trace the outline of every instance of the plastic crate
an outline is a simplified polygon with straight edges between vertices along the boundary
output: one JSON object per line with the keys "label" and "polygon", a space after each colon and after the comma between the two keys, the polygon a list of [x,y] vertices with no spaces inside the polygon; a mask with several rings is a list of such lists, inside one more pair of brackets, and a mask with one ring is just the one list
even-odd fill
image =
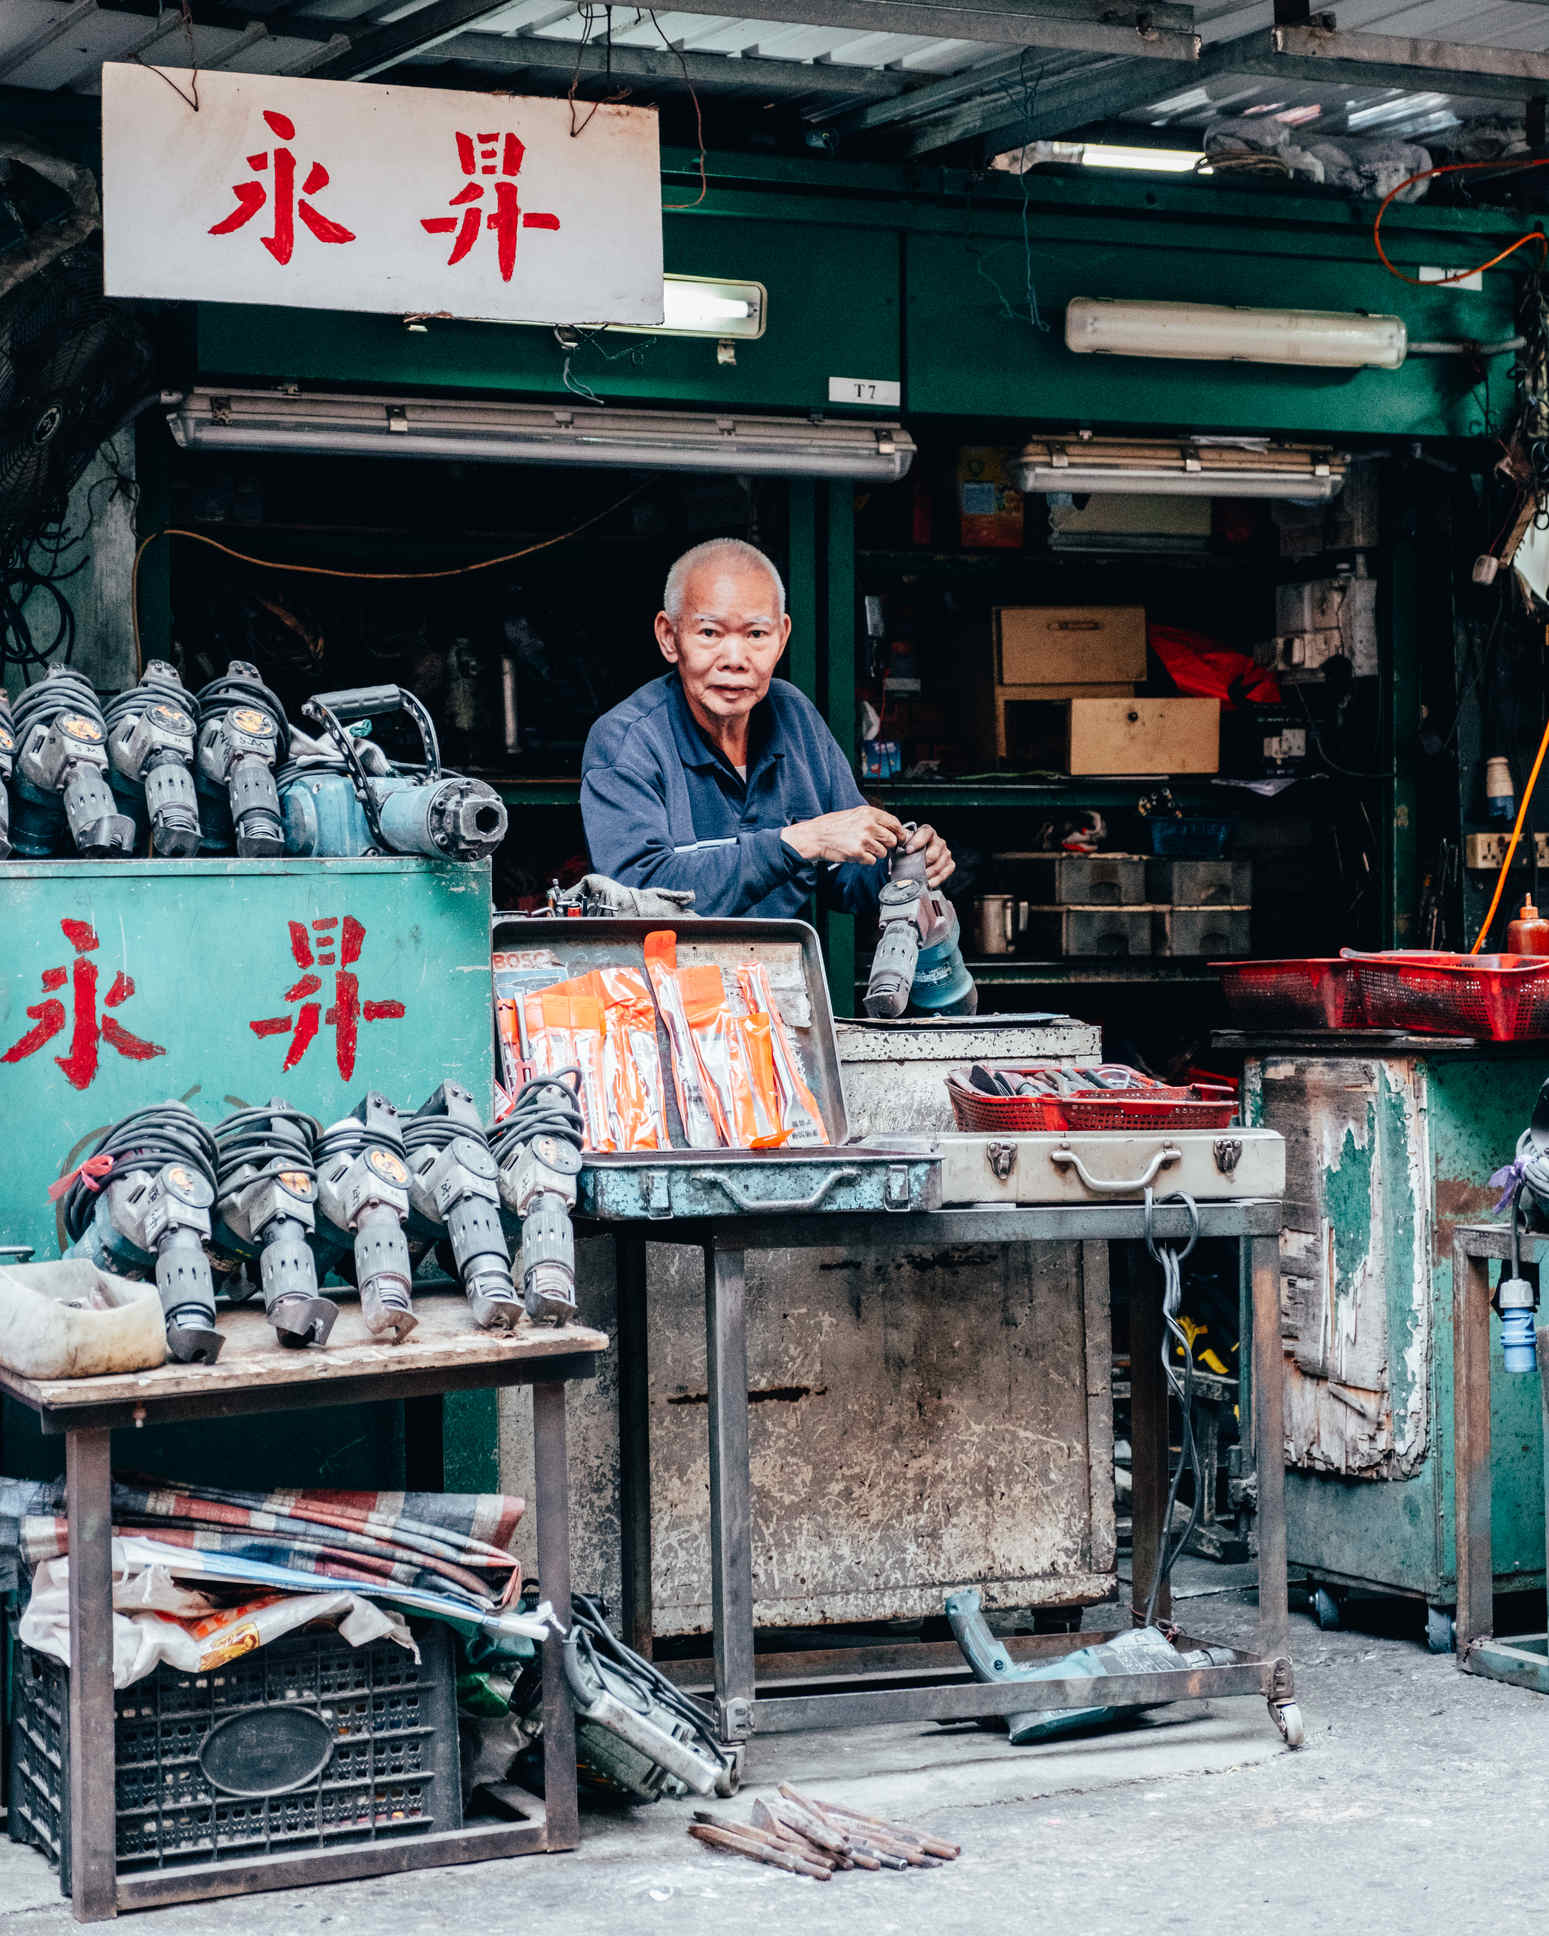
{"label": "plastic crate", "polygon": [[1344,951],[1358,985],[1368,1027],[1513,1041],[1549,1035],[1549,957],[1515,955],[1466,955],[1412,951],[1372,954]]}
{"label": "plastic crate", "polygon": [[1266,1029],[1336,1029],[1362,1026],[1363,1018],[1359,979],[1350,962],[1342,958],[1299,958],[1293,959],[1211,963],[1222,979],[1223,991],[1235,1021],[1243,1027]]}
{"label": "plastic crate", "polygon": [[[1049,1131],[1138,1130],[1173,1128],[1224,1128],[1233,1121],[1238,1106],[1235,1092],[1213,1085],[1167,1086],[1133,1071],[1134,1081],[1128,1089],[1094,1089],[1063,1094],[1004,1097],[984,1093],[954,1074],[947,1081],[958,1130],[983,1133],[1030,1133]],[[1007,1067],[1010,1074],[1031,1072]]]}
{"label": "plastic crate", "polygon": [[[206,1674],[190,1676],[165,1667],[116,1694],[117,1866],[121,1872],[184,1863],[250,1859],[267,1854],[460,1828],[463,1823],[452,1636],[437,1623],[414,1628],[421,1659],[387,1639],[356,1649],[329,1628],[287,1636]],[[62,1893],[70,1889],[68,1669],[51,1657],[16,1643],[12,1651],[11,1759],[8,1825],[12,1841],[32,1843],[59,1865]]]}

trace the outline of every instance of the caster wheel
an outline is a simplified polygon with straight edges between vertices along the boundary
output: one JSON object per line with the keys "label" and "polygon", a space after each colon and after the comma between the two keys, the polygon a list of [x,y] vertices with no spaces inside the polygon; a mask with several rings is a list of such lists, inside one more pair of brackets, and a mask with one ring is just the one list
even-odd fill
{"label": "caster wheel", "polygon": [[1340,1603],[1326,1587],[1319,1586],[1312,1594],[1311,1609],[1320,1629],[1324,1631],[1334,1631],[1342,1628],[1342,1609]]}
{"label": "caster wheel", "polygon": [[1426,1631],[1427,1647],[1432,1654],[1447,1654],[1455,1651],[1455,1619],[1449,1608],[1427,1607]]}
{"label": "caster wheel", "polygon": [[1294,1702],[1279,1704],[1271,1702],[1269,1706],[1270,1715],[1287,1746],[1293,1750],[1302,1746],[1304,1741],[1304,1726],[1300,1707]]}

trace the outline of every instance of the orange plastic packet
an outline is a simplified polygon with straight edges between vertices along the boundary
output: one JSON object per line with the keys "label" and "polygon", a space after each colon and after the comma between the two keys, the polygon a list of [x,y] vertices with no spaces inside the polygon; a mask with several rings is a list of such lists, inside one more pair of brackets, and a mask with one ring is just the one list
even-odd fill
{"label": "orange plastic packet", "polygon": [[585,1146],[598,1151],[611,1151],[616,1147],[611,1131],[602,1069],[603,1049],[603,1009],[596,995],[586,992],[587,976],[532,993],[526,999],[524,1010],[532,1058],[537,1074],[554,1075],[572,1067],[580,1069],[580,1097],[585,1127]]}
{"label": "orange plastic packet", "polygon": [[742,963],[736,971],[739,991],[750,1014],[768,1018],[769,1041],[778,1087],[777,1120],[795,1146],[829,1144],[830,1138],[817,1102],[805,1080],[787,1024],[776,1003],[767,968],[762,962]]}
{"label": "orange plastic packet", "polygon": [[656,1149],[668,1146],[664,1095],[656,1026],[656,1009],[644,977],[632,968],[614,967],[598,970],[590,977],[600,993],[603,1017],[603,1080],[614,1144],[620,1150]]}
{"label": "orange plastic packet", "polygon": [[676,977],[676,936],[672,930],[659,930],[645,936],[644,949],[647,971],[667,1031],[675,1092],[685,1139],[689,1147],[701,1149],[721,1147],[729,1140],[707,1093]]}

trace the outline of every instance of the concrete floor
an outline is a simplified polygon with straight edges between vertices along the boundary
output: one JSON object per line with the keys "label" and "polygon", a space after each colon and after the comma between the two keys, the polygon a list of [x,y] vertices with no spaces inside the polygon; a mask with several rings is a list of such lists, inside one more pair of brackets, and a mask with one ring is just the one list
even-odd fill
{"label": "concrete floor", "polygon": [[[1362,1627],[1325,1636],[1303,1615],[1292,1623],[1307,1746],[1285,1753],[1257,1699],[1162,1714],[1140,1729],[1025,1751],[980,1731],[909,1727],[755,1742],[743,1794],[719,1811],[744,1818],[759,1787],[786,1778],[849,1802],[933,1825],[963,1843],[961,1860],[934,1872],[844,1874],[822,1885],[703,1850],[684,1835],[688,1803],[586,1818],[581,1852],[164,1911],[136,1925],[170,1936],[363,1936],[514,1925],[547,1936],[672,1936],[756,1920],[761,1936],[914,1936],[914,1932],[1177,1930],[1194,1936],[1303,1928],[1318,1936],[1543,1931],[1549,1896],[1549,1702],[1526,1692],[1459,1674],[1452,1659],[1427,1655],[1412,1609],[1351,1608]],[[18,1936],[59,1936],[75,1926],[41,1857],[0,1843],[0,1920]],[[1240,1571],[1188,1562],[1182,1585],[1192,1631],[1248,1645],[1255,1611]]]}

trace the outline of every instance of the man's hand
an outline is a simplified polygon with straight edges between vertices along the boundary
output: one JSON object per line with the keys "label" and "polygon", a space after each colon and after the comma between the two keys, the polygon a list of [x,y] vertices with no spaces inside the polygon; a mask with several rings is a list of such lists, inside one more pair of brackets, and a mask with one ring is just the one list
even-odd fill
{"label": "man's hand", "polygon": [[870,864],[884,856],[905,839],[905,828],[894,815],[868,804],[788,825],[782,832],[782,839],[805,859],[815,861]]}
{"label": "man's hand", "polygon": [[919,825],[909,840],[905,852],[915,853],[924,847],[927,883],[933,890],[948,879],[955,870],[955,863],[945,842],[930,825]]}

